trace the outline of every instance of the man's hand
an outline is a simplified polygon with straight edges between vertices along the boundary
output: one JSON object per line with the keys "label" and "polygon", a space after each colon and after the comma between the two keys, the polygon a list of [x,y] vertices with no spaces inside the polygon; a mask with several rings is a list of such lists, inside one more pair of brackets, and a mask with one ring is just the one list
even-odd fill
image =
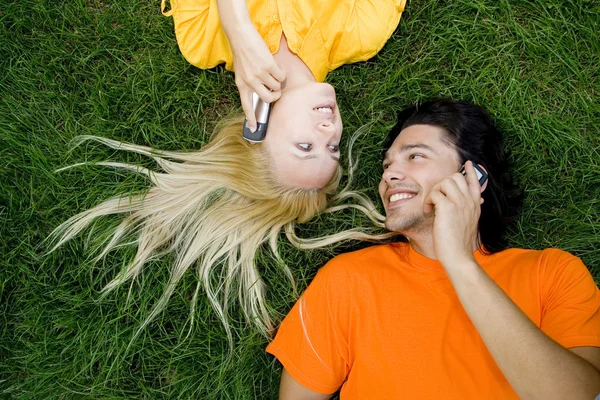
{"label": "man's hand", "polygon": [[432,188],[424,203],[424,213],[434,212],[433,240],[436,257],[446,269],[473,259],[473,246],[477,237],[477,229],[483,201],[481,197],[481,187],[478,181],[476,172],[471,161],[465,163],[466,177],[458,172],[446,178]]}
{"label": "man's hand", "polygon": [[466,178],[459,173],[452,175],[433,187],[425,202],[424,212],[435,212],[433,232],[434,249],[438,260],[442,263],[463,307],[499,368],[521,399],[592,399],[600,389],[600,372],[593,366],[600,363],[597,350],[588,346],[570,351],[555,342],[533,323],[477,263],[473,256],[473,246],[476,238],[481,202],[481,189],[471,161],[465,164]]}

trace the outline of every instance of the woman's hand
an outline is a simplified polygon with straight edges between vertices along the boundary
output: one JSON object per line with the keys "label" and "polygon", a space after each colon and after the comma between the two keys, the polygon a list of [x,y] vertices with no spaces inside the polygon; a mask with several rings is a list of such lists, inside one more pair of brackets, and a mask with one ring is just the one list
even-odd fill
{"label": "woman's hand", "polygon": [[285,71],[279,67],[264,41],[253,26],[244,35],[238,36],[238,40],[230,41],[233,54],[233,64],[235,75],[235,81],[238,88],[243,109],[251,129],[256,129],[256,118],[253,110],[252,93],[256,92],[263,101],[270,103],[276,101],[281,95],[281,83],[286,79]]}
{"label": "woman's hand", "polygon": [[253,111],[252,92],[256,92],[263,101],[270,103],[277,100],[281,95],[281,84],[285,79],[285,72],[279,67],[264,41],[252,23],[248,11],[246,0],[217,0],[218,9],[221,23],[230,44],[233,55],[233,66],[235,74],[235,81],[238,88],[243,109],[251,129],[256,130],[256,118]]}
{"label": "woman's hand", "polygon": [[436,257],[446,269],[472,259],[473,248],[478,232],[478,223],[481,211],[481,205],[484,201],[481,197],[481,188],[475,171],[472,162],[468,161],[465,165],[466,177],[460,173],[456,173],[446,178],[432,188],[425,201],[424,208],[424,213],[434,212],[433,240]]}

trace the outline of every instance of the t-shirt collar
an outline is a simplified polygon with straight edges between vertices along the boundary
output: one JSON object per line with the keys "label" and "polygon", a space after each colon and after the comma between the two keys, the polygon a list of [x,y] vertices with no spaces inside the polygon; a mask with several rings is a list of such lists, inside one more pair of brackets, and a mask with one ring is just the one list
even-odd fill
{"label": "t-shirt collar", "polygon": [[[410,264],[422,268],[432,270],[439,270],[443,271],[443,267],[441,263],[437,260],[431,259],[417,252],[410,243],[407,242],[408,252],[407,258]],[[487,255],[480,248],[473,252],[473,255],[476,261],[481,265]]]}

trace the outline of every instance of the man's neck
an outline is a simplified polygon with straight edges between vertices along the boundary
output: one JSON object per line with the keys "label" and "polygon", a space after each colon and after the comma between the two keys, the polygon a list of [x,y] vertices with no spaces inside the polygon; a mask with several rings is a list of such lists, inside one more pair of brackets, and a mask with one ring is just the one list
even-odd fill
{"label": "man's neck", "polygon": [[282,85],[282,90],[288,89],[308,83],[317,81],[310,70],[299,57],[290,50],[287,44],[287,40],[282,34],[279,51],[273,56],[278,64],[286,73],[286,78]]}
{"label": "man's neck", "polygon": [[[437,260],[437,256],[436,256],[433,237],[433,233],[431,229],[429,229],[416,232],[410,232],[403,235],[409,238],[411,247],[418,253],[430,259]],[[472,251],[475,252],[478,248],[478,242],[476,238],[472,244]]]}
{"label": "man's neck", "polygon": [[435,252],[432,232],[429,229],[429,232],[410,232],[404,235],[409,238],[411,247],[418,253],[430,259],[436,260],[437,258]]}

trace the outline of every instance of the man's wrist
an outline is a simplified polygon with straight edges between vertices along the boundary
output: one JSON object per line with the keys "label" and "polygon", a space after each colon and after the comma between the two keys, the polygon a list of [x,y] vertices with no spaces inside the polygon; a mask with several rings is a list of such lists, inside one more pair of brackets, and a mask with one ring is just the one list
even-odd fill
{"label": "man's wrist", "polygon": [[448,274],[454,273],[456,271],[460,271],[464,273],[477,270],[480,266],[476,261],[472,254],[456,256],[450,259],[446,260],[440,260],[444,268]]}

